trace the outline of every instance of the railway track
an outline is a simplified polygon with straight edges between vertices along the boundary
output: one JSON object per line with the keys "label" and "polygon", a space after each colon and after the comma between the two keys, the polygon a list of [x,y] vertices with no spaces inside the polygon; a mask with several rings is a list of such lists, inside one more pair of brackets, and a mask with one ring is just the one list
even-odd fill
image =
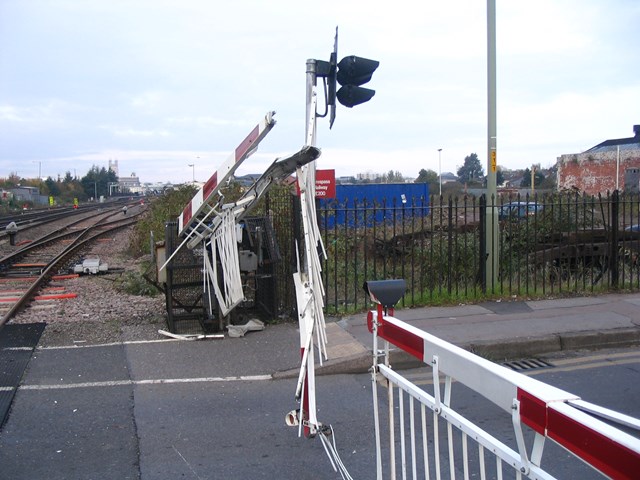
{"label": "railway track", "polygon": [[37,238],[0,259],[0,328],[10,321],[18,312],[32,303],[58,301],[75,296],[72,292],[68,292],[62,283],[65,278],[69,278],[69,267],[81,257],[82,253],[91,243],[99,241],[101,237],[135,224],[139,215],[145,210],[141,204],[130,209],[126,215],[121,212],[122,205],[113,205],[102,209],[89,217],[75,220]]}
{"label": "railway track", "polygon": [[50,209],[44,209],[20,212],[20,213],[0,217],[0,243],[9,237],[9,225],[13,223],[14,232],[22,234],[26,231],[40,229],[52,229],[47,226],[55,222],[57,223],[89,216],[101,211],[105,208],[115,208],[116,205],[123,206],[122,201],[117,201],[107,204],[89,204],[83,205],[77,208],[67,207],[58,207]]}

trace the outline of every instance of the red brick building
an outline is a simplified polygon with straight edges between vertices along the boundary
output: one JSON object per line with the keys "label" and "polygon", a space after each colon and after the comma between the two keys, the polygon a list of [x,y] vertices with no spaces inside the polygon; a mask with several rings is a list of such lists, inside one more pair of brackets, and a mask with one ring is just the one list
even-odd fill
{"label": "red brick building", "polygon": [[617,188],[622,192],[631,192],[638,193],[640,189],[640,125],[633,125],[634,137],[607,140],[582,153],[576,154],[566,154],[559,157],[557,165],[557,185],[559,190],[575,190],[592,195],[600,193],[612,192]]}

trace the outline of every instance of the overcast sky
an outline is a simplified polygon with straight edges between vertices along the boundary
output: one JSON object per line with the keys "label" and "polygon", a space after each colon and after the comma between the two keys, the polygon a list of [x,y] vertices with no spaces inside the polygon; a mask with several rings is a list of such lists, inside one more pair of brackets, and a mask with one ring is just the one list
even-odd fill
{"label": "overcast sky", "polygon": [[[275,110],[278,123],[238,173],[258,173],[276,157],[297,151],[304,144],[305,64],[308,57],[328,61],[336,29],[339,25],[339,58],[352,54],[380,61],[369,87],[377,91],[372,101],[350,109],[339,105],[333,130],[329,130],[327,119],[319,119],[317,143],[323,152],[317,168],[335,168],[337,176],[393,170],[414,178],[422,168],[439,171],[438,151],[441,147],[442,172],[455,172],[469,153],[477,153],[486,171],[487,149],[486,37],[486,2],[481,0],[307,1],[297,0],[0,0],[0,178],[13,173],[29,178],[63,175],[68,171],[81,177],[94,165],[107,168],[109,159],[119,161],[120,176],[139,175],[141,182],[206,180],[268,111]],[[634,0],[541,0],[531,2],[497,0],[498,165],[510,169],[552,165],[561,154],[581,152],[605,140],[633,136],[632,126],[640,123],[640,2]]]}

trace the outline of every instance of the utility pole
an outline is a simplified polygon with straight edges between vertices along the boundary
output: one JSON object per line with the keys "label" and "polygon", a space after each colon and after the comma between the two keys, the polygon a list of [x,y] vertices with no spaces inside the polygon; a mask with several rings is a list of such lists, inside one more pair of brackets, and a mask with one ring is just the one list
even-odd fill
{"label": "utility pole", "polygon": [[438,149],[439,155],[439,192],[440,198],[442,195],[442,178],[441,159],[441,154],[442,148],[440,148]]}
{"label": "utility pole", "polygon": [[497,151],[496,88],[496,11],[495,0],[487,0],[487,75],[488,97],[488,148],[487,189],[485,225],[486,241],[485,286],[490,292],[494,288],[498,273],[499,243],[497,204]]}

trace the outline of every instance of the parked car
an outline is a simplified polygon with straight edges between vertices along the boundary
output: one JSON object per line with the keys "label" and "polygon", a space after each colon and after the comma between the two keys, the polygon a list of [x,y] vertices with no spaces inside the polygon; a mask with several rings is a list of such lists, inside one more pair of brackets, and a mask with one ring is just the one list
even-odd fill
{"label": "parked car", "polygon": [[536,202],[510,202],[499,207],[499,220],[506,220],[510,218],[523,218],[534,215],[541,212],[543,209],[543,205],[541,205]]}

